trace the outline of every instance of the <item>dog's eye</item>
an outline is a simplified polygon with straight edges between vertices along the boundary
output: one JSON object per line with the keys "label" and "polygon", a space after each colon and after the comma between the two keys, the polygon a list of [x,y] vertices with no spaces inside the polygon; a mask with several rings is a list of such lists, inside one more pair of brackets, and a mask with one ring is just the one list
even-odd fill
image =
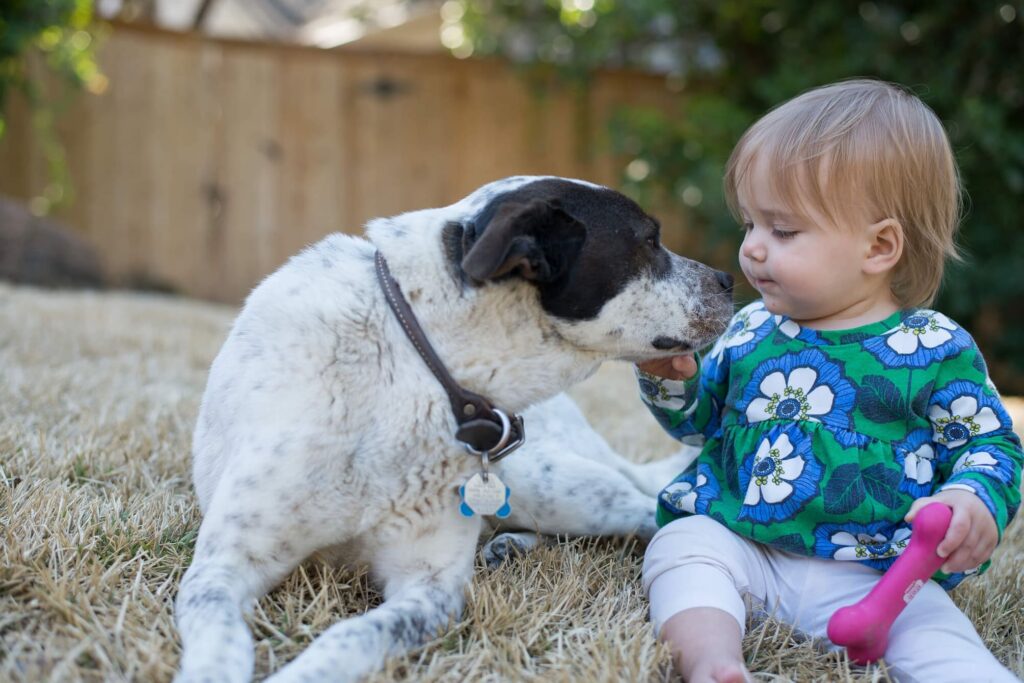
{"label": "dog's eye", "polygon": [[660,248],[659,236],[655,235],[651,235],[653,236],[648,237],[646,241],[649,246],[656,250]]}

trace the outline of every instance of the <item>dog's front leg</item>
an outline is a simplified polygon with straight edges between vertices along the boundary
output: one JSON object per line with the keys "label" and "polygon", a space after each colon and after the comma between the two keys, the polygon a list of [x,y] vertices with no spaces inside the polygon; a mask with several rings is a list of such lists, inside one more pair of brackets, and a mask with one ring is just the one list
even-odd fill
{"label": "dog's front leg", "polygon": [[241,683],[251,680],[254,662],[253,640],[243,615],[253,602],[284,577],[317,548],[318,539],[307,529],[286,523],[283,511],[252,497],[227,495],[230,490],[216,496],[200,527],[193,561],[183,578],[176,601],[176,620],[183,647],[180,669],[174,683]]}
{"label": "dog's front leg", "polygon": [[496,567],[510,555],[524,552],[546,542],[545,536],[623,536],[633,534],[647,542],[657,531],[655,516],[657,502],[654,497],[643,492],[621,472],[602,463],[591,460],[565,446],[543,440],[539,443],[534,442],[530,451],[523,450],[522,457],[502,461],[497,468],[502,479],[511,489],[512,515],[495,523],[497,531],[514,533],[499,533],[486,543],[482,552],[488,567]]}
{"label": "dog's front leg", "polygon": [[371,560],[373,577],[382,583],[385,600],[380,606],[362,615],[335,624],[322,634],[298,657],[268,679],[268,683],[327,682],[337,683],[358,680],[382,667],[387,658],[404,653],[428,642],[452,619],[460,616],[464,603],[464,591],[472,577],[475,546],[480,533],[479,518],[464,518],[452,506],[430,518],[420,518],[413,527],[389,533],[373,541],[379,544]]}
{"label": "dog's front leg", "polygon": [[617,453],[590,424],[580,409],[567,394],[561,394],[533,407],[523,413],[529,428],[530,438],[520,453],[538,462],[539,467],[543,467],[543,462],[561,458],[567,452],[614,469],[629,479],[637,489],[649,496],[654,497],[695,459],[701,450],[699,446],[683,445],[672,455],[649,463],[635,463]]}
{"label": "dog's front leg", "polygon": [[532,530],[543,534],[577,536],[621,536],[634,534],[648,541],[657,530],[655,515],[657,503],[655,498],[639,490],[632,481],[614,468],[591,460],[567,447],[549,442],[535,443],[532,449],[504,460],[496,467],[502,479],[511,489],[512,514],[497,525],[500,530]]}

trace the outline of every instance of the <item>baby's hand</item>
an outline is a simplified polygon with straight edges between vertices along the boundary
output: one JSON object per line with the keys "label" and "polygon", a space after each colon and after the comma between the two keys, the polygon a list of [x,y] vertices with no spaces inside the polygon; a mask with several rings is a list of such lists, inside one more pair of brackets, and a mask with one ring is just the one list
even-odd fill
{"label": "baby's hand", "polygon": [[685,380],[693,377],[697,372],[697,364],[692,354],[684,354],[670,357],[652,360],[637,364],[642,371],[665,379],[676,380]]}
{"label": "baby's hand", "polygon": [[976,568],[991,556],[998,542],[998,529],[990,511],[975,494],[965,490],[949,489],[928,497],[915,500],[905,518],[910,523],[920,509],[932,502],[941,502],[952,508],[953,514],[949,527],[944,538],[936,550],[938,556],[947,558],[940,571],[950,574]]}

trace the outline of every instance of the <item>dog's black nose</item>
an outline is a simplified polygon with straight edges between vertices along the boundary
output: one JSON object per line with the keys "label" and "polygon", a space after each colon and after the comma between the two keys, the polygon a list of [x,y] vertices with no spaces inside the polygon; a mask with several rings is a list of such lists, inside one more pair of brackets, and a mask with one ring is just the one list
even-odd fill
{"label": "dog's black nose", "polygon": [[652,346],[659,350],[672,350],[687,351],[692,350],[692,345],[688,342],[665,336],[659,336],[652,341]]}
{"label": "dog's black nose", "polygon": [[715,276],[717,281],[725,292],[730,292],[733,290],[734,282],[734,278],[728,273],[721,271],[716,271]]}

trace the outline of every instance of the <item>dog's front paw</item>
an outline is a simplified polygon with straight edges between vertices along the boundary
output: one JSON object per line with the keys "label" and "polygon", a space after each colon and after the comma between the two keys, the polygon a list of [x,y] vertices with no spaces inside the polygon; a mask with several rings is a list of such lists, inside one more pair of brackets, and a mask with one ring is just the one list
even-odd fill
{"label": "dog's front paw", "polygon": [[494,569],[501,565],[506,559],[524,554],[537,544],[540,540],[538,535],[531,532],[520,532],[516,533],[500,533],[484,545],[481,552],[488,568]]}
{"label": "dog's front paw", "polygon": [[223,683],[227,681],[237,681],[242,682],[250,680],[250,676],[246,674],[242,674],[238,672],[227,672],[222,669],[212,667],[208,670],[180,672],[174,677],[173,683]]}
{"label": "dog's front paw", "polygon": [[310,683],[345,682],[354,679],[342,669],[330,669],[326,667],[309,669],[286,665],[266,678],[263,683]]}

